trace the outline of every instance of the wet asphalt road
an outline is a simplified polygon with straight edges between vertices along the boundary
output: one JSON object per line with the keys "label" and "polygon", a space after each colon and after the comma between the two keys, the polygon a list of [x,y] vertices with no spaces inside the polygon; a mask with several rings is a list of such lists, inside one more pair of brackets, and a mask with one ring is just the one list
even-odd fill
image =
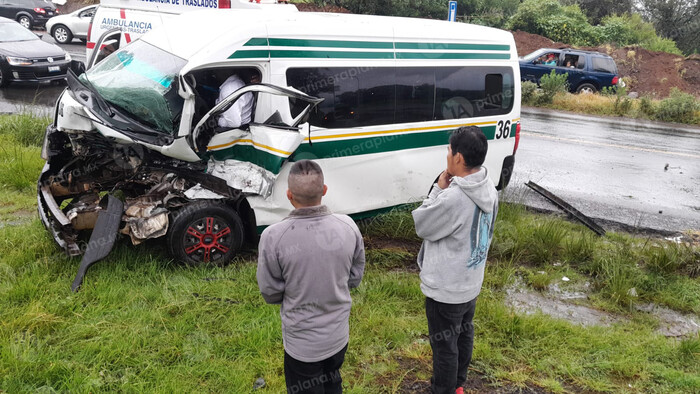
{"label": "wet asphalt road", "polygon": [[558,209],[523,184],[531,180],[557,195],[590,217],[613,221],[636,227],[679,232],[690,230],[700,230],[700,128],[696,128],[619,118],[602,118],[535,109],[524,109],[521,115],[522,127],[520,146],[516,156],[515,172],[506,193],[507,199],[538,208]]}
{"label": "wet asphalt road", "polygon": [[[49,113],[61,91],[65,88],[65,83],[22,84],[14,83],[9,86],[0,90],[0,113],[13,113],[28,110],[39,113]],[[82,41],[75,39],[69,44],[57,44],[52,37],[42,30],[34,30],[34,33],[42,35],[42,40],[59,46],[71,55],[72,59],[85,62],[85,45]]]}

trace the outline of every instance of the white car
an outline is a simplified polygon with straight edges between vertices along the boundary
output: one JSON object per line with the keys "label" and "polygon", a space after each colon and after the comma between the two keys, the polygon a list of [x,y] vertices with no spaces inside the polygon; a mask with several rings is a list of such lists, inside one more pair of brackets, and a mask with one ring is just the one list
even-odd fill
{"label": "white car", "polygon": [[47,21],[46,26],[46,30],[58,43],[62,44],[71,43],[74,37],[86,41],[91,20],[96,11],[97,5],[92,5],[80,9],[69,14],[57,16]]}

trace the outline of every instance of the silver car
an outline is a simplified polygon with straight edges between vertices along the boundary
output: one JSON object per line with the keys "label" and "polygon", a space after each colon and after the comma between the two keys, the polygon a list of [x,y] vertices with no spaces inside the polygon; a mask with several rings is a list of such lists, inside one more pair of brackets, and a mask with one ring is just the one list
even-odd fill
{"label": "silver car", "polygon": [[77,38],[85,41],[87,37],[89,26],[96,9],[98,5],[92,5],[80,9],[69,14],[54,17],[48,20],[46,24],[46,30],[59,44],[64,44],[72,42],[73,38]]}

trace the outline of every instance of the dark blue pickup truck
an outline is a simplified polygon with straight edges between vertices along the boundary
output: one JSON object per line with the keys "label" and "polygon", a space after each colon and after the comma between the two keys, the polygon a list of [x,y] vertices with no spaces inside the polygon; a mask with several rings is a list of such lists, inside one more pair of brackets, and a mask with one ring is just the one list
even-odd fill
{"label": "dark blue pickup truck", "polygon": [[584,51],[572,49],[555,49],[543,48],[520,58],[520,66],[521,80],[534,82],[539,84],[540,79],[544,74],[548,74],[553,70],[559,74],[568,73],[568,81],[569,91],[578,93],[582,92],[595,93],[606,87],[625,86],[617,74],[617,68],[613,59],[609,56],[598,52]]}

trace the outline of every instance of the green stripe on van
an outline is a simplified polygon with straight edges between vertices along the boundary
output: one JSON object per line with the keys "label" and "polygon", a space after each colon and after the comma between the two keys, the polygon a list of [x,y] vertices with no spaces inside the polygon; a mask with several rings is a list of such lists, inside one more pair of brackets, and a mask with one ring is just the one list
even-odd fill
{"label": "green stripe on van", "polygon": [[279,173],[282,163],[287,159],[258,149],[253,146],[247,145],[234,145],[228,148],[211,152],[211,157],[217,160],[221,161],[229,159],[233,159],[241,161],[249,162],[264,168],[275,174]]}
{"label": "green stripe on van", "polygon": [[238,59],[259,58],[269,58],[270,54],[269,50],[239,50],[230,55],[228,59]]}
{"label": "green stripe on van", "polygon": [[268,39],[266,38],[251,38],[248,42],[243,45],[246,46],[267,46],[268,44]]}
{"label": "green stripe on van", "polygon": [[272,58],[324,58],[347,59],[394,59],[394,52],[367,52],[345,51],[335,51],[293,50],[271,50],[270,54]]}
{"label": "green stripe on van", "polygon": [[432,50],[477,50],[500,51],[509,51],[511,46],[507,45],[476,44],[441,43],[424,43],[402,42],[396,42],[396,49],[409,49]]}
{"label": "green stripe on van", "polygon": [[429,52],[396,52],[396,59],[506,59],[504,60],[510,59],[510,54],[490,53],[451,53]]}
{"label": "green stripe on van", "polygon": [[[317,141],[311,144],[305,143],[299,146],[290,158],[293,162],[304,159],[320,159],[361,155],[427,147],[447,145],[450,133],[456,129],[439,130],[422,133],[383,135],[372,137],[323,142]],[[480,126],[489,141],[495,138],[496,126]]]}
{"label": "green stripe on van", "polygon": [[318,40],[306,39],[269,38],[269,46],[276,46],[307,47],[334,48],[356,48],[379,49],[393,49],[394,47],[392,42],[381,42],[359,41]]}
{"label": "green stripe on van", "polygon": [[362,41],[328,40],[287,38],[252,38],[243,46],[268,46],[304,47],[327,48],[353,48],[376,49],[409,49],[432,50],[473,50],[496,51],[510,51],[510,45],[484,44],[452,43],[409,42],[400,42]]}
{"label": "green stripe on van", "polygon": [[488,53],[452,53],[430,52],[398,52],[394,54],[393,52],[370,52],[346,51],[283,50],[239,50],[230,55],[228,59],[269,58],[301,58],[334,59],[395,59],[438,59],[510,59],[510,54]]}
{"label": "green stripe on van", "polygon": [[[445,130],[406,134],[382,135],[360,138],[331,141],[315,141],[311,144],[302,143],[288,160],[295,161],[306,159],[319,159],[354,156],[444,145],[448,145],[449,135],[456,129],[447,129]],[[249,145],[234,145],[228,148],[210,152],[213,158],[220,161],[231,159],[250,162],[266,169],[275,174],[279,173],[285,158],[266,152]],[[496,131],[496,125],[479,127],[488,139],[493,141]]]}

